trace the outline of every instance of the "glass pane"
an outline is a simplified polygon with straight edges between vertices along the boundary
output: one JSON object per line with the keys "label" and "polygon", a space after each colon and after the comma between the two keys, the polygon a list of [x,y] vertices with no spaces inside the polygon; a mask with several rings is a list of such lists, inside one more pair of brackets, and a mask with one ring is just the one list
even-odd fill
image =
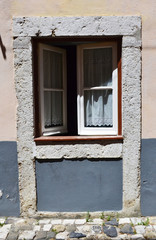
{"label": "glass pane", "polygon": [[90,87],[107,86],[111,86],[112,84],[112,48],[99,48],[95,49],[84,49],[83,57],[84,61],[83,60],[84,76],[84,87]]}
{"label": "glass pane", "polygon": [[54,88],[61,89],[63,85],[63,67],[62,58],[62,54],[57,52],[47,50],[43,50],[43,65],[44,83],[44,88]]}
{"label": "glass pane", "polygon": [[59,126],[63,126],[63,93],[58,91],[54,91],[50,92],[51,91],[45,91],[44,94],[44,127],[47,128]]}
{"label": "glass pane", "polygon": [[112,90],[107,90],[90,90],[84,91],[84,105],[85,123],[85,127],[113,127],[112,110],[113,109],[112,104]]}

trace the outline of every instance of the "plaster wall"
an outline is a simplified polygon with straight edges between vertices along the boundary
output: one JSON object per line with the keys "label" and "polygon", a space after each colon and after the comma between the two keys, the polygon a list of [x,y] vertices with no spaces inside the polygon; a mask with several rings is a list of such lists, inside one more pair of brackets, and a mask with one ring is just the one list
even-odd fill
{"label": "plaster wall", "polygon": [[[0,0],[0,20],[1,24],[0,29],[0,93],[0,141],[14,141],[18,140],[16,129],[16,109],[19,103],[16,99],[14,80],[13,53],[12,39],[13,35],[12,30],[12,17],[27,16],[103,16],[123,16],[132,15],[130,16],[139,15],[142,19],[142,138],[147,139],[156,138],[156,127],[155,123],[156,115],[156,108],[153,107],[156,100],[156,80],[155,82],[156,70],[155,66],[156,58],[156,44],[155,40],[156,32],[156,18],[155,14],[156,8],[156,0],[141,0],[143,1],[135,0],[96,0],[98,1],[82,0],[77,1],[75,0],[40,0],[36,1],[32,0],[27,1],[25,0]],[[149,149],[154,147],[153,143],[145,149],[149,154]],[[146,157],[143,163],[148,160],[147,153],[143,152]],[[37,154],[42,154],[42,152],[38,150]],[[146,147],[143,143],[142,148]],[[31,164],[31,160],[27,165]],[[138,174],[136,169],[136,176]],[[133,182],[133,175],[131,179]],[[33,152],[32,154],[32,160],[33,158]]]}
{"label": "plaster wall", "polygon": [[[1,86],[0,91],[0,117],[0,129],[0,140],[16,140],[16,111],[17,103],[14,90],[13,69],[12,33],[12,16],[89,16],[120,15],[138,15],[142,16],[142,76],[143,74],[142,83],[142,125],[142,138],[155,138],[156,132],[155,121],[152,120],[156,118],[156,108],[153,108],[153,102],[155,102],[156,80],[155,82],[156,69],[154,64],[156,61],[156,44],[155,40],[156,32],[156,15],[155,17],[156,4],[155,0],[148,1],[148,0],[137,1],[121,0],[122,1],[114,0],[100,0],[94,1],[84,0],[75,1],[77,0],[61,0],[57,1],[41,0],[36,1],[30,0],[29,3],[24,0],[0,0],[0,9],[2,9],[0,16],[1,27],[0,32],[1,39],[2,41],[0,55],[0,63],[1,69],[0,80]],[[3,45],[6,49],[6,58],[5,60],[2,51]]]}
{"label": "plaster wall", "polygon": [[156,108],[153,108],[153,104],[156,100],[155,92],[156,90],[156,85],[155,76],[156,70],[155,66],[156,58],[156,44],[155,40],[156,32],[156,18],[155,14],[156,8],[156,0],[147,1],[149,0],[141,0],[143,1],[135,0],[130,1],[128,0],[96,0],[98,1],[82,0],[77,1],[75,0],[66,0],[52,1],[46,0],[44,1],[40,0],[36,2],[31,0],[28,7],[27,1],[23,0],[13,0],[12,5],[12,12],[14,16],[98,16],[121,15],[119,16],[128,15],[138,15],[142,16],[142,48],[143,46],[142,55],[142,98],[143,96],[142,105],[142,125],[142,138],[152,138],[156,137],[156,128],[155,123],[152,119],[156,119]]}
{"label": "plaster wall", "polygon": [[12,15],[11,10],[10,1],[1,0],[0,3],[0,58],[0,141],[16,141],[16,109],[17,103],[15,93],[15,89],[13,73],[13,50],[12,27]]}

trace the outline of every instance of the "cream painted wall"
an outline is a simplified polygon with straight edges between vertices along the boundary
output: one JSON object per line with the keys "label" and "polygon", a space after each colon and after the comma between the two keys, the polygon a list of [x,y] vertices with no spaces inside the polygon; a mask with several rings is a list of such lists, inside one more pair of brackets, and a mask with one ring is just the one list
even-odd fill
{"label": "cream painted wall", "polygon": [[[15,94],[15,90],[13,76],[13,53],[12,46],[13,42],[12,37],[12,24],[10,6],[10,1],[6,0],[0,0],[0,141],[16,141],[16,106],[17,104]],[[6,53],[5,51],[6,48]]]}
{"label": "cream painted wall", "polygon": [[155,68],[156,58],[156,0],[95,0],[35,0],[0,0],[0,9],[3,9],[0,17],[1,25],[1,33],[2,40],[7,50],[7,60],[4,60],[0,51],[0,61],[1,70],[0,79],[1,83],[0,94],[0,140],[5,139],[10,140],[15,139],[16,135],[15,120],[16,102],[13,77],[13,65],[11,29],[11,15],[14,16],[80,16],[111,15],[142,15],[142,34],[143,42],[142,61],[143,59],[142,68],[142,72],[143,76],[142,81],[142,111],[143,115],[142,136],[144,138],[156,138],[156,93],[156,66]]}

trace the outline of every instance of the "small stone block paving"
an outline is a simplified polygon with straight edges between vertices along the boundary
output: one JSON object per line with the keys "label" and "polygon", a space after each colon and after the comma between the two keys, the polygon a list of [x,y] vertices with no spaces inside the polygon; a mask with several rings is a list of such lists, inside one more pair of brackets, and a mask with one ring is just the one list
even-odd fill
{"label": "small stone block paving", "polygon": [[127,218],[114,218],[109,216],[105,217],[102,213],[101,218],[95,218],[93,219],[87,215],[86,219],[63,219],[43,218],[39,219],[33,218],[21,218],[7,217],[9,218],[1,217],[0,220],[0,240],[79,240],[103,240],[107,239],[122,240],[135,240],[156,239],[156,217]]}

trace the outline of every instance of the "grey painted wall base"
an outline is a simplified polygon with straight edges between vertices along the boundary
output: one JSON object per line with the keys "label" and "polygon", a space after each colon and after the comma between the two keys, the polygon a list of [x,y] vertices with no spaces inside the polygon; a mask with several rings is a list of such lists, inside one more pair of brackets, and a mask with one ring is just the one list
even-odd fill
{"label": "grey painted wall base", "polygon": [[156,215],[156,139],[143,139],[142,142],[141,161],[141,211],[142,215],[147,216],[152,216]]}
{"label": "grey painted wall base", "polygon": [[18,174],[17,153],[17,146],[16,142],[0,142],[0,216],[19,216],[20,211],[19,208],[19,199],[18,180]]}
{"label": "grey painted wall base", "polygon": [[39,211],[44,211],[59,212],[63,211],[72,212],[95,211],[116,210],[122,210],[122,160],[115,160],[93,160],[60,160],[55,161],[53,160],[49,161],[37,160],[36,163],[37,194],[37,207]]}

